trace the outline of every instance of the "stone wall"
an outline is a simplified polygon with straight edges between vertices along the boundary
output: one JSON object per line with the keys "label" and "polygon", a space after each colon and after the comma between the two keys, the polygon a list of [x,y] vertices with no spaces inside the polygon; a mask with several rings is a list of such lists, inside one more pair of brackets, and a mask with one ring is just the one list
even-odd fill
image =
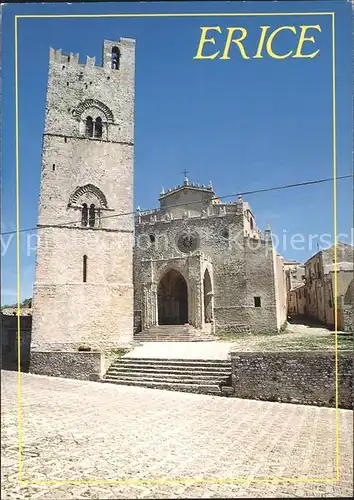
{"label": "stone wall", "polygon": [[70,378],[82,380],[96,380],[104,374],[104,355],[100,352],[66,352],[56,351],[48,352],[32,351],[30,358],[30,373],[57,377]]}
{"label": "stone wall", "polygon": [[343,331],[350,332],[354,332],[354,306],[352,305],[343,305],[341,309],[339,309],[339,317],[341,322],[342,328]]}
{"label": "stone wall", "polygon": [[[320,406],[335,407],[335,365],[334,352],[279,352],[239,353],[235,352],[231,354],[232,368],[232,384],[234,388],[234,397],[272,401],[287,402]],[[339,398],[339,407],[349,409],[353,407],[352,381],[353,373],[353,362],[352,351],[339,352],[338,366]]]}
{"label": "stone wall", "polygon": [[[139,312],[144,311],[145,303],[144,287],[158,286],[160,277],[158,267],[178,264],[190,290],[196,291],[196,298],[192,307],[202,307],[203,301],[198,294],[202,289],[197,281],[199,265],[192,257],[199,252],[191,253],[190,257],[179,249],[177,243],[179,235],[186,231],[198,235],[199,243],[198,251],[211,262],[215,326],[216,332],[231,332],[245,326],[255,332],[276,332],[281,322],[277,317],[277,298],[275,288],[275,279],[272,242],[270,232],[263,238],[255,239],[244,236],[242,201],[234,206],[236,213],[227,213],[216,216],[203,216],[165,221],[160,220],[142,223],[136,222],[135,230],[134,267],[134,293],[135,325],[138,330]],[[203,317],[203,310],[188,316]],[[260,307],[255,306],[256,299],[260,301]],[[285,306],[282,311],[285,320]],[[199,327],[198,323],[193,325]]]}

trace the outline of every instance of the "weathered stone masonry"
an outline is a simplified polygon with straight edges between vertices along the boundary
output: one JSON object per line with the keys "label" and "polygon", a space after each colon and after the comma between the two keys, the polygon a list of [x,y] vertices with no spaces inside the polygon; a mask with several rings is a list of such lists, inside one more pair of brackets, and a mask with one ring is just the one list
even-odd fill
{"label": "weathered stone masonry", "polygon": [[[285,288],[276,284],[283,279],[282,267],[277,264],[280,258],[275,254],[270,231],[263,234],[256,228],[254,217],[247,203],[240,199],[233,203],[222,204],[211,187],[190,184],[186,177],[184,185],[161,194],[159,210],[137,214],[135,226],[134,271],[134,291],[135,327],[136,331],[147,329],[161,323],[165,296],[170,303],[171,317],[178,323],[188,323],[201,330],[211,323],[214,332],[271,332],[279,330],[285,320]],[[187,295],[186,304],[182,300],[181,295]],[[186,314],[177,312],[186,309]],[[170,274],[171,280],[166,280]]]}
{"label": "weathered stone masonry", "polygon": [[79,54],[63,55],[60,50],[50,49],[49,73],[47,94],[38,226],[40,227],[33,301],[33,321],[31,359],[34,367],[36,352],[73,351],[83,345],[104,350],[131,342],[133,327],[133,290],[132,275],[133,217],[128,215],[116,217],[117,214],[133,212],[134,111],[135,41],[127,38],[119,41],[104,41],[102,66],[97,66],[94,58],[87,57],[86,64],[79,64]]}
{"label": "weathered stone masonry", "polygon": [[[335,358],[333,352],[312,352],[231,352],[232,370],[232,384],[234,388],[234,396],[241,398],[295,403],[334,407],[336,406],[335,391]],[[351,351],[339,351],[338,356],[338,405],[342,408],[353,409],[353,400],[352,384],[353,378],[353,356]]]}

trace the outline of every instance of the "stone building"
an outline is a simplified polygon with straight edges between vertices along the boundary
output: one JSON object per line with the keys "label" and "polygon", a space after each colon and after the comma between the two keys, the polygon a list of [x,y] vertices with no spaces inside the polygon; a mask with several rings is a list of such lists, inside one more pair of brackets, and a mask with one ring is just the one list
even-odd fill
{"label": "stone building", "polygon": [[301,264],[295,260],[284,261],[284,268],[286,283],[286,288],[288,292],[296,286],[303,283],[305,278],[305,269],[303,264]]}
{"label": "stone building", "polygon": [[351,292],[353,285],[353,246],[340,242],[337,244],[336,259],[334,254],[335,246],[321,250],[305,262],[305,269],[307,296],[307,314],[332,328],[335,324],[335,305],[337,305],[337,324],[339,330],[353,330],[353,298]]}
{"label": "stone building", "polygon": [[74,351],[83,348],[107,349],[131,342],[133,334],[133,283],[132,279],[133,245],[133,216],[124,214],[133,212],[134,103],[135,55],[135,40],[121,38],[120,41],[104,41],[102,65],[96,65],[95,58],[88,57],[85,64],[80,63],[78,54],[65,55],[59,50],[50,49],[49,72],[47,91],[38,223],[39,237],[33,298],[33,320],[31,354],[31,370],[39,370],[36,358],[43,358],[44,354],[53,355],[55,351]]}
{"label": "stone building", "polygon": [[296,284],[289,290],[288,295],[288,315],[293,316],[307,316],[307,289],[304,282]]}
{"label": "stone building", "polygon": [[135,332],[147,331],[158,326],[187,324],[191,327],[211,333],[226,332],[276,332],[282,327],[286,319],[286,289],[282,258],[275,253],[269,228],[263,235],[257,227],[255,217],[248,204],[240,197],[233,203],[222,203],[217,197],[211,185],[205,186],[190,184],[186,177],[183,184],[160,194],[160,207],[153,211],[137,213],[135,224],[134,271],[134,302]]}
{"label": "stone building", "polygon": [[287,296],[287,314],[291,316],[301,316],[306,315],[306,295],[307,291],[305,287],[305,266],[294,260],[284,261],[284,264]]}

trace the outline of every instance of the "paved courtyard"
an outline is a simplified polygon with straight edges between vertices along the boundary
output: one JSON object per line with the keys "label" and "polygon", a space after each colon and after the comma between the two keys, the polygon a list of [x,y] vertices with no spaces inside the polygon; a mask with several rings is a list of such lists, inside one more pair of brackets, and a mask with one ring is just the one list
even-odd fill
{"label": "paved courtyard", "polygon": [[233,346],[233,342],[209,342],[146,342],[131,351],[123,356],[125,358],[139,358],[174,359],[225,360],[229,359],[229,352]]}
{"label": "paved courtyard", "polygon": [[[17,373],[2,371],[2,499],[74,499],[237,497],[330,497],[351,496],[353,490],[352,423],[353,412],[340,409],[340,481],[327,482],[320,478],[335,478],[335,410],[305,406],[243,400],[77,381],[22,374],[23,454],[23,480],[59,482],[51,485],[18,484]],[[128,484],[65,484],[65,480],[86,480],[125,480]],[[250,480],[269,476],[295,479],[255,483]],[[246,478],[246,482],[231,482],[232,478]]]}
{"label": "paved courtyard", "polygon": [[[211,342],[146,342],[124,355],[125,358],[193,359],[224,360],[228,360],[230,351],[245,352],[252,352],[304,350],[310,350],[317,347],[323,350],[334,351],[334,333],[323,327],[312,327],[301,324],[289,324],[286,332],[275,335],[245,335],[235,339],[226,341],[222,340]],[[326,339],[326,344],[320,341]],[[352,349],[352,345],[346,348]]]}

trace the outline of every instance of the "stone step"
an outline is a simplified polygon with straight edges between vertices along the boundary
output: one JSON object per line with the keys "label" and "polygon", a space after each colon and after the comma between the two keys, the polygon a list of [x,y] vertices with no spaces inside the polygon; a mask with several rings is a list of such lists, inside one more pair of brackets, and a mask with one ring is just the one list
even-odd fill
{"label": "stone step", "polygon": [[177,331],[173,330],[169,329],[171,330],[157,331],[153,331],[147,330],[149,331],[136,332],[135,335],[145,335],[156,336],[154,335],[170,336],[174,335],[179,336],[212,336],[212,333],[208,332],[198,331]]}
{"label": "stone step", "polygon": [[150,338],[146,338],[134,337],[134,340],[138,342],[215,342],[216,340],[217,339],[205,338],[175,338],[177,337],[172,338],[154,337]]}
{"label": "stone step", "polygon": [[218,339],[214,337],[208,336],[190,336],[192,335],[184,336],[170,336],[158,335],[154,336],[144,335],[135,335],[133,340],[141,341],[141,340],[160,341],[184,342],[197,341],[217,341]]}
{"label": "stone step", "polygon": [[124,374],[126,373],[133,374],[131,373],[142,374],[166,374],[164,375],[174,374],[178,375],[182,373],[188,376],[226,376],[231,372],[231,368],[226,367],[224,368],[205,368],[207,367],[198,368],[198,370],[194,370],[189,367],[185,370],[183,367],[179,368],[173,367],[158,367],[160,368],[152,367],[142,367],[138,365],[122,366],[118,365],[111,365],[109,368],[109,373],[120,373]]}
{"label": "stone step", "polygon": [[184,325],[176,324],[171,324],[169,325],[156,325],[149,327],[151,328],[146,329],[146,331],[157,330],[163,330],[174,329],[179,330],[192,329],[196,329],[195,327],[189,324],[182,324]]}
{"label": "stone step", "polygon": [[231,360],[205,359],[202,360],[198,359],[178,359],[170,358],[172,359],[162,358],[138,358],[123,356],[125,357],[119,357],[114,359],[111,365],[118,363],[121,365],[129,365],[133,364],[141,366],[152,366],[156,367],[177,366],[189,366],[194,368],[207,367],[230,367],[231,370]]}
{"label": "stone step", "polygon": [[161,332],[152,332],[149,331],[145,332],[139,332],[135,333],[135,336],[163,336],[170,337],[174,336],[183,337],[190,337],[188,336],[197,337],[212,337],[214,336],[210,333],[206,332],[175,332],[171,331]]}
{"label": "stone step", "polygon": [[112,383],[120,385],[125,385],[142,387],[160,389],[182,392],[188,392],[204,394],[218,395],[222,395],[220,388],[217,384],[205,384],[175,383],[169,382],[169,383],[146,381],[136,380],[114,379],[107,378],[100,381],[106,383]]}
{"label": "stone step", "polygon": [[226,386],[231,373],[231,361],[227,360],[199,360],[147,358],[133,358],[121,357],[114,360],[102,380],[102,382],[109,382],[124,385],[129,385],[197,393],[224,395],[219,388],[223,385]]}
{"label": "stone step", "polygon": [[183,331],[170,329],[166,330],[148,330],[134,333],[136,334],[134,335],[145,335],[156,336],[154,335],[170,336],[174,335],[179,336],[191,336],[189,335],[196,336],[212,336],[212,332],[199,331],[197,330],[193,331],[187,330]]}
{"label": "stone step", "polygon": [[124,378],[128,377],[150,379],[164,379],[168,380],[173,379],[178,380],[182,378],[185,379],[190,379],[200,381],[207,380],[211,380],[215,381],[227,379],[231,375],[227,372],[220,373],[210,373],[200,372],[194,373],[189,371],[187,372],[183,371],[177,372],[166,372],[139,371],[141,372],[133,371],[124,371],[117,369],[109,369],[104,377],[113,377]]}
{"label": "stone step", "polygon": [[177,341],[209,341],[216,340],[214,336],[210,333],[210,329],[204,330],[199,330],[192,326],[187,324],[188,325],[164,325],[154,326],[149,329],[138,332],[134,335],[134,338],[139,341],[170,341],[168,340]]}
{"label": "stone step", "polygon": [[150,330],[138,332],[135,333],[135,335],[164,335],[169,336],[173,335],[182,336],[190,336],[188,335],[201,336],[205,335],[208,336],[212,336],[212,333],[208,332],[198,331],[188,331],[190,330],[182,331],[178,331],[171,329],[167,330],[162,330],[164,331],[156,330],[157,331]]}
{"label": "stone step", "polygon": [[140,373],[135,375],[130,373],[128,374],[117,373],[108,372],[104,378],[105,379],[116,380],[116,379],[120,380],[146,382],[174,383],[189,384],[200,384],[204,385],[215,384],[219,386],[221,384],[225,384],[227,378],[227,375],[216,377],[209,376],[205,377],[193,376],[187,376],[183,373],[178,375],[174,374],[167,375],[165,374],[161,375],[155,374],[142,374]]}

